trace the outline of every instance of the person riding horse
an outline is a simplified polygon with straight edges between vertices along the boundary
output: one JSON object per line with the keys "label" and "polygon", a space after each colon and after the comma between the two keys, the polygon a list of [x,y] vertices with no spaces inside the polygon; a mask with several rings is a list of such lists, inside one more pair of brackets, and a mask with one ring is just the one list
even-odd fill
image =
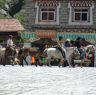
{"label": "person riding horse", "polygon": [[13,39],[12,41],[13,36],[11,35],[9,35],[9,37],[7,41],[7,47],[13,46]]}
{"label": "person riding horse", "polygon": [[[5,50],[5,59],[4,59],[4,65],[6,65],[6,64],[13,64],[12,62],[14,61],[15,58],[15,54],[16,54],[15,46],[12,39],[14,37],[12,35],[9,35],[8,40],[7,40],[7,46],[6,46],[6,50]],[[12,61],[12,62],[11,61]]]}

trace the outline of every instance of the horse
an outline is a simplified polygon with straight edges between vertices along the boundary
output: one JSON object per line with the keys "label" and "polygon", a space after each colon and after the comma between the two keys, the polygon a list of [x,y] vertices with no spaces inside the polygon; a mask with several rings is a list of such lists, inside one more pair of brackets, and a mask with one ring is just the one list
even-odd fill
{"label": "horse", "polygon": [[[74,67],[78,62],[78,65],[82,66],[83,65],[87,65],[83,62],[90,62],[87,60],[82,59],[82,55],[81,57],[82,53],[81,55],[80,52],[77,47],[69,47],[63,48],[65,47],[59,47],[59,50],[58,47],[51,47],[53,48],[48,48],[44,50],[44,53],[47,54],[47,61],[49,61],[49,64],[51,59],[53,60],[54,59],[62,59],[58,61],[61,61],[59,62],[66,64],[64,63],[68,63],[64,66]],[[63,59],[64,57],[64,61],[63,63]]]}
{"label": "horse", "polygon": [[2,47],[4,48],[0,48],[0,64],[5,66],[6,65],[14,65],[16,63],[14,63],[16,55],[16,48],[10,47]]}
{"label": "horse", "polygon": [[14,47],[8,46],[10,47],[6,47],[5,52],[4,58],[3,65],[14,65],[14,63],[16,52],[16,48]]}
{"label": "horse", "polygon": [[[83,66],[93,66],[94,60],[94,46],[93,45],[89,45],[85,47],[80,46],[82,47],[79,48],[79,51],[78,49],[74,49],[74,51],[71,55],[70,57],[71,59],[71,63],[73,66],[78,65],[82,67]],[[87,56],[86,57],[86,55],[87,55]]]}
{"label": "horse", "polygon": [[24,66],[23,63],[23,59],[25,61],[28,66],[28,61],[27,63],[26,58],[29,54],[29,51],[31,50],[24,48],[19,49],[11,47],[6,47],[4,48],[0,48],[0,64],[4,66],[7,65],[20,65]]}
{"label": "horse", "polygon": [[64,48],[58,47],[49,47],[51,48],[46,48],[43,53],[45,53],[43,54],[48,56],[46,57],[47,63],[49,66],[54,65],[59,65],[60,61],[63,60],[65,61],[63,65],[66,66],[68,66],[68,64],[66,60],[66,53],[65,55],[66,50]]}

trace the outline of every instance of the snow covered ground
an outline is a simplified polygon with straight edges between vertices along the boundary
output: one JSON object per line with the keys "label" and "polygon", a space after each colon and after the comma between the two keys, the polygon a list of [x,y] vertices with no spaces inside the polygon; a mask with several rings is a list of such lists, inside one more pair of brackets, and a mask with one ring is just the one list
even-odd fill
{"label": "snow covered ground", "polygon": [[73,68],[65,67],[67,68],[51,67],[43,67],[27,66],[23,67],[17,66],[4,66],[6,67],[0,66],[0,95],[96,95],[96,68],[84,68],[86,67],[81,68],[79,67]]}

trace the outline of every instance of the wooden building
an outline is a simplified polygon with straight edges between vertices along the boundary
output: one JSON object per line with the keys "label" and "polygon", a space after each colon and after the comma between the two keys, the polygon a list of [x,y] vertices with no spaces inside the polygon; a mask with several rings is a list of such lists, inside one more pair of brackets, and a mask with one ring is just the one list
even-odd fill
{"label": "wooden building", "polygon": [[0,19],[0,41],[2,42],[7,40],[5,39],[7,39],[9,35],[13,35],[13,38],[15,41],[18,36],[20,31],[23,31],[25,29],[23,27],[17,19]]}

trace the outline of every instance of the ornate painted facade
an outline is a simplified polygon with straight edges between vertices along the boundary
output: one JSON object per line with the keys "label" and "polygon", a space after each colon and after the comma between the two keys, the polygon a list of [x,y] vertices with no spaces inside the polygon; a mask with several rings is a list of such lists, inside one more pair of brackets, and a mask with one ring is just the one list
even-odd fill
{"label": "ornate painted facade", "polygon": [[65,39],[69,38],[73,40],[77,38],[76,37],[80,36],[88,40],[96,40],[96,1],[94,0],[25,0],[25,5],[24,9],[26,10],[25,15],[25,19],[24,26],[26,30],[26,31],[34,33],[39,37],[42,38],[60,38],[58,37],[62,36],[64,40]]}

